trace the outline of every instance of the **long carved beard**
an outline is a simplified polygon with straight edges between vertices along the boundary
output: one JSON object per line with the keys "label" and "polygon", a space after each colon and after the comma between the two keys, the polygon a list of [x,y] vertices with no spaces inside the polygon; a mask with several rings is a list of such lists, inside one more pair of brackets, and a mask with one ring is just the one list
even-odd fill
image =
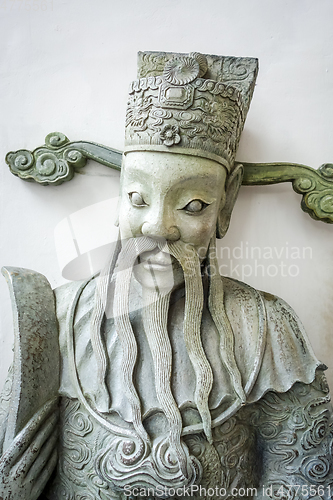
{"label": "long carved beard", "polygon": [[234,390],[241,403],[245,405],[246,397],[242,384],[241,375],[236,362],[234,351],[234,334],[228,317],[225,310],[224,303],[224,294],[223,283],[218,270],[219,268],[216,255],[215,238],[213,238],[210,243],[208,255],[208,263],[207,270],[210,282],[209,289],[208,307],[215,325],[218,331],[220,338],[220,352],[221,358],[226,368],[229,373]]}
{"label": "long carved beard", "polygon": [[[186,347],[196,375],[196,382],[195,401],[203,422],[203,427],[208,439],[211,441],[211,419],[208,404],[208,399],[213,381],[212,371],[203,349],[201,341],[201,319],[203,304],[203,292],[199,258],[191,245],[185,245],[181,242],[171,243],[167,246],[145,237],[130,240],[119,255],[115,291],[114,311],[115,325],[123,348],[122,369],[125,392],[132,409],[134,427],[143,439],[148,439],[142,424],[141,408],[139,398],[133,380],[133,375],[137,354],[137,346],[133,330],[129,318],[129,292],[132,270],[137,258],[141,253],[153,250],[158,246],[160,250],[173,256],[179,261],[184,273],[186,294],[184,325],[184,338]],[[154,362],[155,382],[156,393],[160,404],[169,422],[170,428],[170,443],[174,450],[180,463],[185,459],[180,442],[182,423],[181,416],[171,390],[172,351],[167,329],[167,318],[171,289],[143,288],[143,314],[144,326]]]}
{"label": "long carved beard", "polygon": [[182,421],[179,409],[171,391],[172,351],[167,329],[167,320],[171,291],[166,294],[162,294],[157,290],[143,288],[143,323],[154,365],[155,383],[155,387],[158,400],[170,426],[169,441],[171,446],[175,453],[182,470],[185,470],[185,454],[180,441],[182,429]]}
{"label": "long carved beard", "polygon": [[[185,467],[185,456],[181,443],[182,421],[179,409],[171,391],[172,351],[167,328],[168,313],[171,290],[159,289],[143,288],[143,322],[154,364],[156,394],[162,409],[170,425],[169,442],[174,450],[183,471]],[[200,262],[194,249],[189,245],[184,246],[180,241],[163,246],[159,245],[161,251],[169,253],[178,260],[182,267],[185,279],[186,296],[184,324],[184,338],[188,353],[196,375],[196,382],[195,401],[203,422],[203,427],[209,441],[211,441],[211,419],[208,404],[208,399],[213,380],[212,371],[204,352],[201,342],[200,330],[203,301],[203,292],[200,269]]]}
{"label": "long carved beard", "polygon": [[[119,254],[117,261],[113,311],[116,330],[121,343],[123,353],[120,374],[123,378],[123,386],[132,411],[134,429],[145,442],[149,443],[150,439],[142,423],[141,403],[133,379],[138,350],[136,340],[129,317],[129,297],[133,268],[140,254],[157,249],[170,254],[180,263],[184,274],[186,295],[184,319],[184,340],[196,377],[195,401],[203,423],[203,428],[208,440],[212,442],[211,421],[208,400],[213,382],[212,370],[204,352],[201,340],[201,321],[203,306],[203,291],[200,261],[196,251],[191,245],[180,242],[168,243],[161,243],[146,237],[129,239]],[[168,312],[171,290],[172,289],[143,288],[143,322],[154,365],[155,387],[158,400],[169,423],[169,443],[185,476],[186,474],[186,457],[181,439],[182,425],[181,415],[171,389],[172,351],[167,328]],[[236,394],[244,401],[239,371],[236,364],[233,351],[233,333],[224,309],[222,280],[211,272],[210,280],[209,305],[214,321],[220,334],[220,354],[233,382]],[[100,281],[96,295],[99,305],[95,305],[95,312],[92,323],[92,344],[97,360],[101,395],[107,395],[107,411],[110,407],[111,403],[106,381],[107,359],[100,329],[103,307],[105,308],[107,291],[105,279]],[[113,271],[115,260],[105,271]],[[214,263],[210,251],[210,265]]]}
{"label": "long carved beard", "polygon": [[186,296],[185,305],[184,324],[183,331],[186,348],[196,376],[195,402],[201,417],[204,431],[209,442],[212,442],[211,419],[208,402],[209,395],[213,384],[213,375],[211,367],[206,357],[201,340],[201,322],[204,299],[201,275],[201,267],[199,258],[197,253],[191,245],[182,243],[181,241],[169,244],[170,253],[179,261],[182,267],[185,279],[185,290]]}

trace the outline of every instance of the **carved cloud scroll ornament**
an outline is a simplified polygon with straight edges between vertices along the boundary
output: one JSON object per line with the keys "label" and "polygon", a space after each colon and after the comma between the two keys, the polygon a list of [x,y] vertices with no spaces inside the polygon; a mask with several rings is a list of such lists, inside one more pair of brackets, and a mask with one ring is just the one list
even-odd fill
{"label": "carved cloud scroll ornament", "polygon": [[59,185],[73,178],[74,172],[86,165],[87,159],[91,159],[109,167],[120,170],[122,153],[118,151],[92,142],[80,141],[70,142],[68,138],[62,133],[55,132],[47,135],[45,139],[45,145],[39,147],[32,151],[23,149],[13,152],[9,152],[6,156],[6,161],[12,173],[24,180],[36,182],[42,185]]}

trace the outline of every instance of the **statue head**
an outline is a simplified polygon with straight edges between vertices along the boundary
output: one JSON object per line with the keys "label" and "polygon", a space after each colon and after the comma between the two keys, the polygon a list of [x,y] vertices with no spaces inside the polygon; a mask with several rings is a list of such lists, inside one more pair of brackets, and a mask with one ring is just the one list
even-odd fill
{"label": "statue head", "polygon": [[[121,239],[145,236],[167,244],[179,242],[184,247],[192,246],[197,253],[202,263],[206,257],[211,241],[224,236],[228,227],[232,211],[242,179],[242,167],[234,163],[237,148],[252,94],[257,70],[257,60],[253,59],[206,56],[198,53],[184,54],[150,53],[139,53],[139,79],[131,83],[126,118],[125,151],[122,170],[121,199],[119,219]],[[145,268],[155,272],[154,278],[162,276],[161,272],[167,269],[168,260],[155,250],[142,256],[145,263],[137,273],[144,280]],[[181,279],[179,269],[174,265],[174,279],[176,285]]]}

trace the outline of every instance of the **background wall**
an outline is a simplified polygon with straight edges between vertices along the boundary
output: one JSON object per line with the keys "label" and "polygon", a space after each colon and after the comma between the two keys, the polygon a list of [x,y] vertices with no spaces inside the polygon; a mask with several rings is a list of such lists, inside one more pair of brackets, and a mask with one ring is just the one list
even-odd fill
{"label": "background wall", "polygon": [[[136,51],[141,50],[192,52],[259,57],[260,69],[257,85],[238,154],[238,160],[258,162],[285,161],[303,163],[317,168],[324,162],[333,162],[332,122],[333,110],[333,4],[331,0],[170,0],[114,1],[95,0],[0,0],[0,73],[1,130],[0,201],[0,264],[31,268],[47,275],[53,287],[67,281],[61,276],[65,263],[73,264],[72,273],[79,275],[83,267],[75,268],[72,242],[67,239],[64,220],[71,218],[83,253],[113,239],[112,219],[115,211],[107,200],[117,196],[118,174],[100,166],[91,164],[71,182],[57,187],[43,187],[22,181],[10,174],[4,161],[6,152],[22,148],[32,149],[43,144],[45,135],[53,131],[63,132],[72,140],[92,140],[122,150],[123,128],[128,84],[136,75]],[[313,220],[299,209],[300,198],[288,184],[270,187],[242,187],[229,234],[222,243],[222,261],[225,272],[254,286],[280,295],[288,301],[302,319],[319,358],[332,368],[333,338],[333,266],[333,227]],[[0,380],[4,378],[11,359],[12,323],[10,303],[5,281],[0,279],[1,338]],[[92,221],[95,210],[102,214],[98,227]],[[83,223],[87,224],[88,241],[83,241]],[[333,388],[332,369],[328,377]]]}

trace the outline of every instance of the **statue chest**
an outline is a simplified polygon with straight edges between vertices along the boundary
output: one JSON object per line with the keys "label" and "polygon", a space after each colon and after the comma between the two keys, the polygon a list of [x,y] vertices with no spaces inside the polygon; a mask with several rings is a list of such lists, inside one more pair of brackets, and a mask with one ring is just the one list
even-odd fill
{"label": "statue chest", "polygon": [[[180,411],[188,407],[195,408],[196,374],[188,352],[183,333],[184,311],[184,300],[180,299],[177,303],[171,306],[169,315],[168,332],[170,343],[170,353],[162,357],[164,362],[171,364],[170,384],[173,397]],[[131,316],[131,323],[136,340],[137,356],[133,379],[134,385],[140,399],[143,418],[148,418],[152,412],[162,410],[156,388],[156,376],[154,368],[154,355],[151,350],[140,311]],[[228,371],[225,367],[220,355],[220,339],[219,335],[208,310],[204,308],[202,316],[202,331],[201,335],[206,357],[212,369],[214,377],[213,384],[209,397],[209,408],[217,414],[221,413],[220,408],[230,406],[235,397],[233,388]],[[107,382],[112,402],[112,409],[128,422],[132,422],[132,411],[125,393],[123,379],[120,375],[122,368],[123,349],[112,319],[106,322],[104,335],[106,342],[110,369],[107,375]],[[84,371],[79,369],[81,381],[85,376]],[[86,388],[88,388],[90,381],[86,381]],[[98,391],[91,391],[92,396]],[[88,374],[94,372],[89,370]]]}
{"label": "statue chest", "polygon": [[208,495],[203,494],[211,488],[209,498],[228,498],[232,487],[250,488],[256,485],[257,459],[255,432],[242,418],[241,411],[213,431],[214,444],[209,444],[201,432],[183,437],[184,447],[188,449],[188,455],[195,465],[195,477],[190,486],[182,483],[181,473],[171,464],[166,464],[168,470],[163,477],[163,471],[158,474],[159,463],[165,459],[166,455],[162,440],[157,440],[151,450],[145,451],[132,440],[125,437],[120,438],[106,429],[89,414],[77,399],[62,398],[61,405],[62,418],[60,427],[59,462],[56,475],[53,482],[45,492],[46,496],[49,500],[105,500],[123,498],[127,496],[152,497],[152,492],[156,492],[155,497],[161,497],[162,486],[166,488],[163,493],[167,496],[183,496],[185,494],[171,495],[173,488],[178,488],[178,493],[182,493],[189,486],[191,495],[201,499]]}

